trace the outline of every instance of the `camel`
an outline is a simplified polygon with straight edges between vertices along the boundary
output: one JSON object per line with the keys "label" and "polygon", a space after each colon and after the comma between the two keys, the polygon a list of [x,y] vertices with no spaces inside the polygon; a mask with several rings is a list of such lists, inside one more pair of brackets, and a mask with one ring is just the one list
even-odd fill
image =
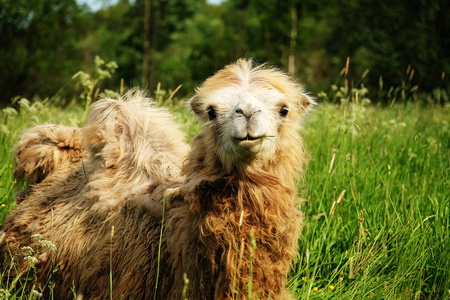
{"label": "camel", "polygon": [[15,150],[15,174],[19,180],[28,182],[27,188],[16,196],[18,204],[1,227],[0,249],[8,261],[17,257],[16,275],[30,267],[29,260],[22,259],[44,239],[54,245],[35,253],[36,286],[43,286],[51,279],[55,287],[43,290],[57,299],[72,299],[75,291],[78,299],[150,299],[293,299],[292,294],[286,289],[287,275],[293,258],[298,254],[297,243],[303,224],[296,188],[308,157],[298,132],[301,118],[314,102],[297,82],[279,70],[262,65],[255,65],[250,59],[240,59],[206,80],[188,102],[192,110],[203,124],[204,130],[193,139],[189,147],[185,142],[185,136],[166,110],[159,108],[140,91],[132,91],[116,99],[105,99],[94,104],[82,129],[55,125],[40,125],[24,133]]}

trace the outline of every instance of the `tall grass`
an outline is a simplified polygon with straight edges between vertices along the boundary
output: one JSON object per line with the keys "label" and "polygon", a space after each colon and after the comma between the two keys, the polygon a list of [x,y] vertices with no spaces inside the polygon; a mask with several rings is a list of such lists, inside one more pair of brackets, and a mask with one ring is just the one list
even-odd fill
{"label": "tall grass", "polygon": [[[303,208],[306,218],[306,225],[300,240],[301,255],[290,277],[290,285],[301,299],[327,299],[331,298],[354,299],[434,299],[450,297],[450,173],[450,136],[449,132],[450,106],[423,106],[418,103],[409,103],[386,108],[351,102],[338,104],[322,103],[307,121],[303,134],[312,157],[303,185],[299,186],[299,191],[307,200]],[[337,200],[342,191],[346,191],[341,201],[337,204]]]}
{"label": "tall grass", "polygon": [[20,138],[21,133],[27,128],[40,124],[48,123],[63,124],[69,126],[81,126],[84,121],[85,111],[81,105],[70,105],[63,108],[54,105],[49,101],[38,102],[31,103],[26,99],[22,98],[16,102],[10,107],[4,108],[0,111],[0,222],[2,223],[7,215],[14,205],[14,193],[22,187],[16,187],[17,183],[13,177],[13,159],[12,154],[13,148]]}
{"label": "tall grass", "polygon": [[[301,208],[305,216],[305,227],[299,242],[300,254],[289,276],[288,286],[299,299],[450,299],[450,132],[450,105],[423,105],[419,102],[397,102],[388,107],[370,105],[362,89],[354,89],[347,101],[323,102],[306,119],[301,133],[312,158],[307,170],[304,182],[298,184],[298,192],[306,201]],[[14,192],[19,188],[13,178],[12,149],[24,128],[47,122],[78,126],[83,123],[85,111],[84,105],[72,105],[63,110],[50,102],[30,104],[26,99],[15,103],[15,109],[7,108],[0,113],[0,216],[2,222],[13,206]],[[164,91],[159,90],[158,103],[169,108],[191,139],[201,128],[179,98],[161,96]],[[5,287],[5,281],[2,277],[0,289]],[[34,296],[24,296],[15,299],[29,299]]]}

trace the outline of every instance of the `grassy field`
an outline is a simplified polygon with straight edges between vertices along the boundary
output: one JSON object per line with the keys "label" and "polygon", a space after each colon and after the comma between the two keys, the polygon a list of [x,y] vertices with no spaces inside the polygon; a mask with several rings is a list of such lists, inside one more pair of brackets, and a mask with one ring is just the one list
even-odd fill
{"label": "grassy field", "polygon": [[[289,287],[299,299],[445,299],[450,298],[450,116],[450,106],[422,105],[418,103],[396,104],[390,107],[382,107],[361,103],[344,102],[340,104],[320,103],[306,119],[301,133],[312,157],[303,182],[298,184],[298,192],[306,201],[302,207],[306,220],[304,231],[299,241],[299,256],[289,277]],[[2,220],[14,206],[13,201],[15,191],[20,190],[13,178],[12,149],[24,128],[47,122],[78,126],[83,123],[85,111],[83,106],[74,105],[61,109],[50,102],[30,104],[27,100],[19,100],[15,109],[7,108],[0,113],[0,216]],[[176,116],[190,139],[201,129],[179,100],[171,100],[164,103]],[[0,287],[7,291],[9,287],[3,279]],[[34,295],[17,296],[27,300]]]}
{"label": "grassy field", "polygon": [[341,299],[425,299],[450,298],[450,241],[449,237],[450,221],[450,136],[449,131],[450,107],[422,107],[417,104],[399,105],[388,108],[352,104],[338,105],[321,104],[306,123],[303,135],[313,158],[307,172],[304,185],[299,186],[299,191],[307,200],[303,210],[306,216],[307,224],[300,241],[301,254],[290,282],[301,298],[318,299],[336,298]]}

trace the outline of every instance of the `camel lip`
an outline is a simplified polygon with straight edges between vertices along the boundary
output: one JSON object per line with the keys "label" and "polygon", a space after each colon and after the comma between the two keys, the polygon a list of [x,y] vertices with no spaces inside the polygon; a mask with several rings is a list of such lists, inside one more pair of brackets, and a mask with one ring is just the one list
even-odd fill
{"label": "camel lip", "polygon": [[243,139],[239,138],[234,138],[233,140],[236,147],[241,150],[238,151],[242,152],[240,151],[248,152],[248,154],[253,154],[258,153],[261,149],[262,144],[263,142],[263,138],[261,137],[256,138],[252,137],[252,138],[248,137],[247,139],[247,137]]}
{"label": "camel lip", "polygon": [[259,140],[263,137],[254,137],[247,135],[246,137],[242,138],[234,137],[233,139],[240,142],[245,141],[254,141]]}

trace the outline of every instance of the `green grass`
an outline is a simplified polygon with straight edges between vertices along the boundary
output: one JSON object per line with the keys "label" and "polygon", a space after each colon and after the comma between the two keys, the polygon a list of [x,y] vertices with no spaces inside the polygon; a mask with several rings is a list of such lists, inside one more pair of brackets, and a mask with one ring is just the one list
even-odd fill
{"label": "green grass", "polygon": [[35,125],[47,123],[62,124],[69,126],[81,126],[84,121],[85,111],[81,105],[73,105],[63,108],[55,106],[50,102],[36,102],[32,104],[27,99],[21,99],[12,107],[3,108],[0,112],[0,221],[2,224],[6,216],[14,206],[14,194],[22,187],[17,187],[13,175],[13,148],[20,138],[21,133],[26,129]]}
{"label": "green grass", "polygon": [[[396,104],[389,108],[345,102],[341,104],[320,103],[306,119],[301,133],[312,158],[305,175],[305,180],[298,185],[299,194],[307,200],[302,207],[306,224],[299,242],[299,259],[294,262],[288,285],[295,295],[302,299],[440,299],[450,298],[450,132],[450,106],[423,106],[416,103]],[[23,129],[34,125],[48,122],[79,126],[83,123],[84,111],[83,106],[70,106],[63,110],[49,103],[30,105],[23,100],[15,113],[9,108],[0,113],[0,205],[0,216],[2,220],[13,207],[14,192],[18,190],[14,180],[11,155],[13,146],[18,140]],[[190,139],[199,131],[200,127],[184,105],[177,99],[161,102],[172,111]],[[340,201],[332,207],[344,190],[344,194]],[[3,280],[0,286],[7,289]]]}
{"label": "green grass", "polygon": [[[303,208],[306,218],[306,225],[300,240],[300,258],[290,278],[290,285],[302,299],[434,299],[450,297],[450,241],[449,237],[450,221],[450,136],[449,131],[450,107],[432,106],[422,107],[418,103],[384,108],[351,103],[341,105],[321,104],[304,125],[303,135],[312,157],[303,185],[298,190],[307,200]],[[345,189],[345,194],[340,203],[335,205],[334,213],[330,212],[333,203]],[[330,166],[334,154],[334,163]]]}

